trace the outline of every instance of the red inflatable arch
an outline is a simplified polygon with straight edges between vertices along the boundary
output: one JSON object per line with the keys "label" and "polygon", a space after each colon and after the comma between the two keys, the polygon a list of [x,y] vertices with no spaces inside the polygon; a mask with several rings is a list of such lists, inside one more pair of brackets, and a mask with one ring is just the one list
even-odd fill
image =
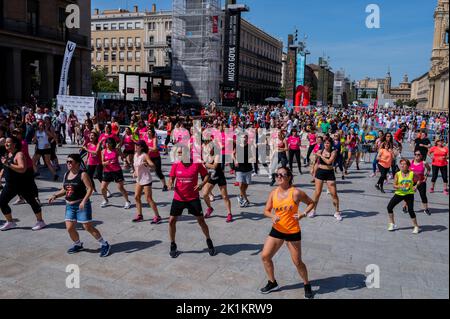
{"label": "red inflatable arch", "polygon": [[[310,105],[310,88],[307,86],[305,86],[299,85],[296,90],[295,99],[295,104],[296,111],[300,111],[300,108],[301,106],[305,107],[309,105]],[[303,104],[302,101],[302,97],[303,99]]]}

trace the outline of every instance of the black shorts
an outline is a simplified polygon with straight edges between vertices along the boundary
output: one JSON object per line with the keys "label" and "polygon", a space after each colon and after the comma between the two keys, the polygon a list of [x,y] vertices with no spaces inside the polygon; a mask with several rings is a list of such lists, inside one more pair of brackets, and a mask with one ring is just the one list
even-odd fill
{"label": "black shorts", "polygon": [[134,155],[135,153],[135,151],[133,150],[125,150],[124,149],[123,154],[127,156],[130,155]]}
{"label": "black shorts", "polygon": [[274,228],[273,227],[269,235],[269,236],[274,238],[284,240],[288,242],[292,242],[301,241],[301,232],[300,232],[293,234],[288,234],[282,233],[278,231]]}
{"label": "black shorts", "polygon": [[221,174],[223,175],[219,175],[217,179],[212,180],[211,177],[208,182],[208,183],[214,185],[218,185],[220,187],[226,186],[227,185],[227,181],[225,177],[225,175]]}
{"label": "black shorts", "polygon": [[110,183],[113,182],[119,183],[124,181],[124,178],[122,170],[118,171],[112,172],[103,172],[103,176],[102,181]]}
{"label": "black shorts", "polygon": [[334,170],[326,170],[318,168],[315,178],[316,178],[322,181],[336,181]]}
{"label": "black shorts", "polygon": [[187,202],[183,202],[175,200],[173,200],[170,212],[170,216],[172,216],[176,217],[181,216],[184,210],[184,209],[188,209],[188,213],[193,216],[198,217],[203,216],[202,206],[201,203],[200,199],[195,199],[197,200]]}
{"label": "black shorts", "polygon": [[51,155],[52,153],[52,149],[50,148],[48,149],[36,149],[36,154],[43,156],[46,155]]}

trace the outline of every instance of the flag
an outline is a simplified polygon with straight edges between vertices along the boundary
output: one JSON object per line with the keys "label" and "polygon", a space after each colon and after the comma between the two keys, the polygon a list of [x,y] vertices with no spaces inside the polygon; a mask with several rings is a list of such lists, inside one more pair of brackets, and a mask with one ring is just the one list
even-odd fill
{"label": "flag", "polygon": [[76,43],[69,41],[68,40],[66,47],[65,53],[62,65],[58,94],[56,95],[66,95],[67,93],[67,84],[68,76],[71,60],[73,56],[76,47]]}

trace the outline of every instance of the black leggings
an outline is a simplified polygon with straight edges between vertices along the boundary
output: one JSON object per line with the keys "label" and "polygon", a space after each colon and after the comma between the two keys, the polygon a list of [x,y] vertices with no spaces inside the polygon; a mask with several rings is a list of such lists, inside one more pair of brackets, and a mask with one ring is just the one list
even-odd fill
{"label": "black leggings", "polygon": [[292,173],[293,169],[293,164],[294,156],[298,165],[299,171],[301,174],[302,172],[301,166],[302,168],[301,160],[301,154],[300,150],[289,150],[289,166]]}
{"label": "black leggings", "polygon": [[343,172],[344,172],[344,159],[342,155],[338,155],[335,161],[334,166],[335,167],[339,167],[340,171]]}
{"label": "black leggings", "polygon": [[441,166],[441,167],[432,165],[432,183],[436,183],[436,182],[438,178],[439,170],[441,173],[441,175],[444,183],[447,184],[448,182],[448,177],[447,166]]}
{"label": "black leggings", "polygon": [[15,196],[19,195],[31,206],[34,213],[35,214],[41,213],[41,205],[37,202],[33,188],[34,187],[24,187],[23,184],[21,188],[7,183],[2,191],[0,195],[0,208],[2,212],[5,216],[12,213],[11,206],[10,208],[9,203]]}
{"label": "black leggings", "polygon": [[31,190],[34,197],[37,198],[39,197],[38,187],[37,187],[34,176],[34,171],[32,167],[30,168],[28,168],[25,174],[26,174],[27,181],[26,184],[30,185]]}
{"label": "black leggings", "polygon": [[389,203],[387,207],[388,213],[390,214],[394,214],[394,209],[397,205],[403,201],[405,201],[407,205],[409,216],[410,214],[411,219],[417,218],[416,217],[416,215],[414,211],[414,194],[410,194],[405,196],[395,195],[394,196]]}
{"label": "black leggings", "polygon": [[422,182],[417,188],[418,191],[420,195],[422,203],[424,204],[428,204],[428,200],[427,198],[426,191],[427,187],[426,182]]}
{"label": "black leggings", "polygon": [[314,145],[310,145],[307,152],[306,160],[309,166],[310,162],[310,156],[315,147],[315,143]]}
{"label": "black leggings", "polygon": [[378,181],[377,185],[379,185],[382,189],[384,185],[384,181],[387,179],[387,175],[388,173],[390,168],[385,168],[379,164],[378,163],[378,167],[381,175]]}
{"label": "black leggings", "polygon": [[157,176],[160,180],[163,180],[164,178],[164,174],[162,172],[162,166],[161,157],[157,157],[155,158],[151,158],[151,160],[155,165],[155,172]]}

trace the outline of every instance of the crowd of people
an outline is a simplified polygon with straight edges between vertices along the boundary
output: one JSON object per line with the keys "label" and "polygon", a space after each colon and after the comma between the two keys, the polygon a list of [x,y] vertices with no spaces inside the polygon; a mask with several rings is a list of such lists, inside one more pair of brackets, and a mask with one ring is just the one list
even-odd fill
{"label": "crowd of people", "polygon": [[[307,269],[301,258],[301,231],[299,221],[303,218],[314,218],[319,212],[319,202],[325,184],[334,206],[334,218],[341,223],[343,219],[338,188],[336,182],[338,174],[342,180],[354,169],[359,171],[363,162],[371,165],[375,189],[385,194],[385,187],[391,181],[395,194],[387,206],[389,231],[395,231],[394,207],[403,202],[403,211],[410,214],[414,228],[413,233],[418,234],[420,230],[414,208],[415,192],[419,193],[424,213],[429,215],[433,212],[428,205],[427,194],[436,192],[436,182],[440,174],[443,181],[443,193],[448,196],[448,115],[401,110],[335,109],[307,108],[299,111],[289,110],[281,106],[258,105],[228,113],[217,110],[202,109],[198,116],[165,110],[134,110],[127,115],[105,114],[104,110],[86,116],[81,122],[71,110],[26,107],[12,110],[0,116],[0,139],[1,177],[4,181],[0,197],[0,207],[6,219],[0,231],[17,228],[9,203],[17,197],[15,204],[29,203],[36,216],[35,232],[46,227],[35,180],[45,166],[55,182],[62,182],[62,188],[48,199],[49,205],[62,196],[66,202],[65,222],[67,230],[73,243],[67,252],[73,254],[84,249],[76,228],[78,222],[101,244],[101,258],[109,255],[111,246],[93,225],[93,195],[98,193],[103,199],[99,208],[110,206],[111,184],[115,184],[124,201],[124,209],[131,209],[132,204],[124,184],[124,171],[130,173],[134,179],[136,215],[131,221],[135,223],[144,222],[142,194],[153,212],[151,223],[157,225],[163,221],[153,194],[154,174],[161,183],[163,192],[173,191],[174,195],[169,215],[170,256],[175,259],[179,254],[176,240],[177,220],[186,208],[196,219],[204,235],[209,254],[214,257],[216,252],[206,220],[214,214],[214,187],[218,186],[226,211],[226,223],[233,223],[234,209],[228,194],[226,175],[234,175],[239,192],[236,205],[243,208],[251,206],[248,190],[255,175],[268,175],[267,185],[276,187],[268,196],[264,215],[272,219],[273,225],[262,252],[262,260],[269,279],[268,284],[260,292],[267,293],[279,289],[274,274],[273,257],[285,241],[299,274],[305,283],[305,297],[312,298]],[[315,190],[312,199],[294,184],[294,163],[300,175],[309,175]],[[65,162],[67,169],[61,179],[62,168],[56,151],[66,143],[76,146]],[[162,169],[163,157],[170,155],[172,165],[167,177]],[[409,143],[414,151],[413,159],[406,156]],[[157,131],[164,131],[167,137],[163,142],[158,138]],[[30,144],[35,144],[33,156],[29,154]],[[300,203],[307,205],[303,212],[299,212]],[[431,175],[431,187],[427,189],[427,179]],[[202,198],[208,208],[203,214]]]}

